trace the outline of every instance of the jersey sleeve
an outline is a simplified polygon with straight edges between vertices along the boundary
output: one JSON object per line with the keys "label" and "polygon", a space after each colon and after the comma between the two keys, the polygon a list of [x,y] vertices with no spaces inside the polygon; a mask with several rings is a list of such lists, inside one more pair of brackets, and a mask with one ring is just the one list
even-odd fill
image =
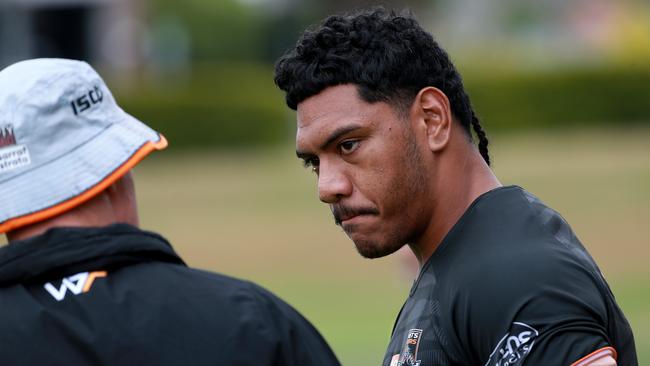
{"label": "jersey sleeve", "polygon": [[489,366],[546,365],[571,365],[588,355],[612,345],[607,333],[607,309],[597,275],[566,258],[552,259],[530,255],[527,260],[521,260],[522,256],[515,256],[520,262],[512,262],[506,257],[492,265],[471,272],[473,277],[464,280],[465,290],[458,292],[452,318],[468,358],[477,364]]}

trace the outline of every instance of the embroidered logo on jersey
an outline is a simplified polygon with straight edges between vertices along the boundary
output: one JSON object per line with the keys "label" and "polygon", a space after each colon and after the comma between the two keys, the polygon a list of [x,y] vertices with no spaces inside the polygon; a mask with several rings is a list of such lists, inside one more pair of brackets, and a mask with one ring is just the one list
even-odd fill
{"label": "embroidered logo on jersey", "polygon": [[423,330],[419,329],[411,329],[408,333],[405,343],[402,350],[400,354],[392,357],[391,366],[397,358],[396,366],[419,366],[421,362],[420,360],[417,360],[417,355],[419,344]]}
{"label": "embroidered logo on jersey", "polygon": [[13,124],[0,124],[0,173],[22,167],[31,164],[30,154],[28,148],[24,145],[17,144],[16,138],[14,132]]}
{"label": "embroidered logo on jersey", "polygon": [[521,365],[526,357],[532,349],[536,338],[538,335],[538,331],[526,324],[519,322],[514,322],[509,333],[504,336],[499,342],[495,349],[491,354],[489,359],[485,366],[512,366]]}
{"label": "embroidered logo on jersey", "polygon": [[107,273],[106,271],[96,271],[92,272],[82,272],[62,279],[60,286],[57,288],[52,283],[48,282],[44,284],[44,289],[58,301],[62,301],[65,297],[68,291],[69,291],[75,295],[88,292],[90,289],[95,279],[99,277],[106,277]]}

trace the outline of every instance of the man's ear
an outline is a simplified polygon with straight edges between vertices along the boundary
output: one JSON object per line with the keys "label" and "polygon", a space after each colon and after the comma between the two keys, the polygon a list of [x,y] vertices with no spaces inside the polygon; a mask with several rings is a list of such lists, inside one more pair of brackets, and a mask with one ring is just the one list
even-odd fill
{"label": "man's ear", "polygon": [[444,149],[450,140],[452,117],[449,101],[446,95],[440,90],[434,87],[425,87],[417,95],[412,106],[412,114],[417,120],[419,124],[425,131],[427,142],[431,151],[438,151]]}
{"label": "man's ear", "polygon": [[139,226],[139,222],[137,210],[137,204],[135,194],[135,188],[132,173],[129,171],[122,177],[115,182],[104,191],[111,203],[115,217],[118,222],[127,223],[135,226]]}

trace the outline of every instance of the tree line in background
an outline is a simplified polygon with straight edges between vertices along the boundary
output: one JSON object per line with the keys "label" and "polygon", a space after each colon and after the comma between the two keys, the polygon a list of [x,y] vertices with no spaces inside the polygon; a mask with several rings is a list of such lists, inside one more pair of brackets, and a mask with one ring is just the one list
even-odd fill
{"label": "tree line in background", "polygon": [[[266,7],[233,0],[208,1],[189,0],[181,6],[170,0],[156,0],[151,5],[153,30],[157,21],[182,24],[191,43],[190,72],[169,74],[151,78],[142,76],[127,89],[117,90],[118,98],[127,110],[164,133],[175,147],[229,147],[267,145],[293,139],[294,118],[284,103],[283,95],[273,84],[273,61],[295,42],[302,30],[309,24],[334,11],[368,5],[371,1],[353,1],[339,0],[330,2],[286,0],[269,1]],[[471,57],[459,66],[477,113],[489,131],[527,128],[562,127],[591,124],[625,126],[650,122],[650,87],[650,66],[642,62],[632,68],[626,64],[601,65],[586,67],[567,67],[532,70],[489,66],[473,67]],[[389,1],[398,8],[407,5],[415,9],[433,9],[443,1]],[[173,47],[164,43],[158,46],[163,49]],[[175,37],[161,37],[171,40]]]}
{"label": "tree line in background", "polygon": [[[170,78],[162,81],[142,80],[137,88],[117,93],[118,99],[125,109],[165,134],[174,147],[226,147],[269,145],[293,139],[295,118],[284,103],[283,94],[273,85],[273,68],[265,64],[224,64],[220,66],[199,68],[190,79],[177,83]],[[494,75],[482,73],[466,73],[465,82],[473,104],[482,122],[490,132],[525,128],[560,128],[584,125],[595,125],[623,127],[639,124],[647,124],[650,120],[650,109],[647,104],[650,99],[650,67],[588,70],[563,70],[541,73],[518,73]]]}

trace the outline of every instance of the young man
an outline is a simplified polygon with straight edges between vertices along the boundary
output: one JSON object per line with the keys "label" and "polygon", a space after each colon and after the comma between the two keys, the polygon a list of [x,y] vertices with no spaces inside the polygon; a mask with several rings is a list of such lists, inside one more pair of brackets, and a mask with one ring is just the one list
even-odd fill
{"label": "young man", "polygon": [[[335,219],[367,259],[390,255],[407,243],[420,262],[420,273],[399,315],[383,362],[384,366],[485,365],[637,365],[632,331],[595,263],[561,216],[519,186],[502,187],[489,167],[488,140],[473,111],[460,76],[447,55],[413,18],[375,9],[347,16],[331,16],[317,28],[305,32],[298,42],[276,65],[275,83],[286,92],[287,106],[297,110],[297,155],[317,174],[319,199],[330,206]],[[471,130],[478,136],[478,148],[473,144]]]}
{"label": "young man", "polygon": [[58,59],[38,59],[18,63],[0,71],[0,232],[6,233],[10,244],[0,249],[0,362],[10,365],[340,365],[319,333],[295,310],[269,292],[251,283],[187,267],[162,236],[139,229],[134,186],[129,170],[152,151],[162,149],[168,145],[163,137],[120,109],[99,75],[85,62]]}

